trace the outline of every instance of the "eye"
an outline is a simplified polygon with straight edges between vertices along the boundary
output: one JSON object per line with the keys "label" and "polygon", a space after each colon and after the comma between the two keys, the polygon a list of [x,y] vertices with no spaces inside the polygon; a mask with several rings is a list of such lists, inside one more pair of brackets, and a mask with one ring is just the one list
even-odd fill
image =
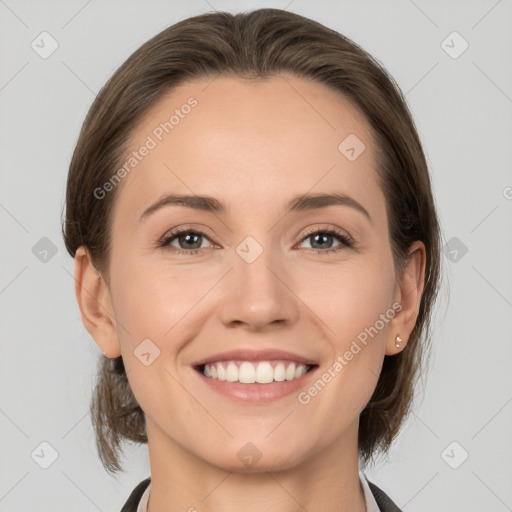
{"label": "eye", "polygon": [[[339,230],[333,229],[320,229],[316,228],[308,233],[306,237],[303,238],[303,242],[306,240],[311,240],[312,247],[311,250],[318,254],[336,252],[340,251],[347,247],[353,247],[354,243],[350,237]],[[332,249],[332,238],[338,239],[341,243],[339,247]]]}
{"label": "eye", "polygon": [[[187,227],[182,228],[178,228],[169,233],[160,241],[159,245],[172,252],[178,254],[195,254],[202,251],[203,247],[201,247],[202,241],[209,240],[202,232],[193,230]],[[171,245],[174,242],[178,243],[178,247]]]}
{"label": "eye", "polygon": [[[159,242],[159,246],[175,254],[183,254],[192,255],[203,251],[205,248],[210,247],[215,244],[203,246],[203,242],[207,240],[212,241],[202,232],[185,226],[174,230],[169,233]],[[317,254],[338,252],[345,248],[354,246],[354,242],[348,235],[337,229],[319,229],[318,226],[313,229],[303,238],[301,243],[307,240],[311,240],[313,246],[309,249]],[[337,248],[332,248],[332,238],[339,240],[340,244]],[[174,242],[178,245],[173,245]]]}

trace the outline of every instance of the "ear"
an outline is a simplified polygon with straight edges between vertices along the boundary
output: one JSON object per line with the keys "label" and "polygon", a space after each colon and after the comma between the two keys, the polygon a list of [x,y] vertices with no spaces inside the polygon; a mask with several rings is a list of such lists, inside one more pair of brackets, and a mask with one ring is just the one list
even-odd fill
{"label": "ear", "polygon": [[[391,321],[389,327],[385,353],[387,355],[394,355],[400,352],[406,345],[413,329],[418,315],[424,288],[424,282],[426,262],[426,252],[424,244],[420,241],[416,241],[410,246],[408,255],[404,264],[404,268],[401,279],[397,284],[395,296],[395,301],[401,304],[402,308]],[[399,335],[403,340],[398,348],[395,346],[396,336]]]}
{"label": "ear", "polygon": [[75,254],[75,291],[84,326],[91,335],[100,349],[107,358],[115,358],[121,355],[121,350],[117,335],[115,318],[113,311],[110,289],[101,275],[94,267],[86,247],[80,245]]}

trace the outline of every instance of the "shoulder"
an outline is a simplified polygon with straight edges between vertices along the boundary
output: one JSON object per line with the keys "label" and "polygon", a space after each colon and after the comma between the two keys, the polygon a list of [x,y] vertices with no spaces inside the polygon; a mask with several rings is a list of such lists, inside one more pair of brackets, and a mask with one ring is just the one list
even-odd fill
{"label": "shoulder", "polygon": [[120,512],[136,512],[138,505],[143,494],[145,490],[150,483],[151,479],[149,476],[148,478],[139,483],[132,492]]}
{"label": "shoulder", "polygon": [[403,512],[399,508],[384,491],[371,481],[367,480],[371,491],[374,496],[377,503],[381,512]]}

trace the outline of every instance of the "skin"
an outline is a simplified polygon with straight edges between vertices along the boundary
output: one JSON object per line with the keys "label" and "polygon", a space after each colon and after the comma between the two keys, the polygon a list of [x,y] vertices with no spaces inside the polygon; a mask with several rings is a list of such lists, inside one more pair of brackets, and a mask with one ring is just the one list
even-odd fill
{"label": "skin", "polygon": [[[152,483],[149,512],[196,510],[218,512],[275,510],[295,512],[301,507],[309,511],[365,511],[364,499],[358,476],[358,419],[375,389],[384,357],[403,351],[416,320],[424,283],[425,249],[421,241],[413,244],[402,278],[395,274],[388,232],[385,197],[377,182],[374,146],[367,120],[350,102],[322,85],[300,78],[285,75],[262,81],[249,81],[234,76],[188,82],[164,96],[134,129],[130,148],[137,150],[156,127],[193,95],[199,103],[120,183],[112,219],[113,234],[108,278],[95,272],[86,247],[80,247],[75,256],[76,293],[85,326],[107,358],[122,355],[131,387],[146,416]],[[296,393],[266,404],[241,404],[219,394],[206,385],[190,364],[204,357],[235,348],[281,348],[317,361],[319,377],[365,328],[372,326],[397,301],[403,308],[306,406],[298,402]],[[371,222],[353,207],[333,205],[318,210],[286,213],[285,204],[293,195],[309,193],[331,193],[336,191],[351,196],[369,211]],[[166,193],[210,195],[228,204],[226,215],[168,205],[139,222],[142,212]],[[191,225],[205,234],[194,246],[203,248],[199,254],[173,254],[157,242],[174,227]],[[354,239],[356,246],[348,248],[334,236],[326,244],[341,250],[329,254],[306,229],[316,227],[337,228]],[[349,161],[337,148],[347,134],[355,134],[367,147],[355,161]],[[147,367],[134,355],[135,348],[147,337],[160,349],[160,355]],[[249,265],[235,250],[248,235],[254,238],[264,251]],[[245,466],[236,454],[251,441],[262,455],[255,465]],[[171,243],[174,248],[191,251],[177,237]],[[394,346],[397,333],[404,339],[399,349]]]}

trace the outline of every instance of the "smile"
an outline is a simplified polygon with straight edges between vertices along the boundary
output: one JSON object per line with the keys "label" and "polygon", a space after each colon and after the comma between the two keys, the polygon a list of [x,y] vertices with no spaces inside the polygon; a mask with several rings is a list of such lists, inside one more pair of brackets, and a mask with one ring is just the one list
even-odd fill
{"label": "smile", "polygon": [[274,382],[292,381],[301,377],[312,369],[312,365],[308,365],[297,362],[283,360],[263,361],[252,361],[232,360],[230,361],[220,361],[203,365],[201,370],[204,376],[221,381],[236,382],[247,384],[257,383],[262,384],[266,384]]}
{"label": "smile", "polygon": [[318,365],[312,365],[281,360],[265,361],[224,360],[193,367],[197,376],[214,392],[241,403],[266,403],[275,401],[297,393],[306,386],[316,372]]}

